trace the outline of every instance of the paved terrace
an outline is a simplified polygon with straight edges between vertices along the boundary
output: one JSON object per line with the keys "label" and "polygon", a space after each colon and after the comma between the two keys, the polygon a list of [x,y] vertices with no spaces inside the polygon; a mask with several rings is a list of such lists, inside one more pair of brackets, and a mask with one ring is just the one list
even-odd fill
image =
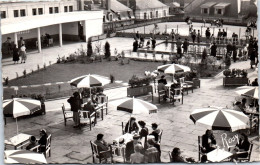
{"label": "paved terrace", "polygon": [[[80,130],[72,127],[73,123],[69,121],[65,127],[61,107],[62,103],[66,103],[67,107],[66,99],[62,99],[46,102],[47,114],[42,116],[30,117],[18,119],[19,128],[19,132],[25,133],[38,136],[39,129],[44,128],[53,135],[52,142],[52,156],[47,158],[48,163],[92,163],[90,145],[89,141],[95,139],[98,133],[104,133],[107,141],[112,143],[113,139],[121,135],[121,121],[126,122],[129,118],[129,114],[115,110],[118,103],[117,99],[126,97],[126,87],[104,91],[109,97],[109,110],[103,121],[99,120],[97,125],[90,132],[88,126]],[[234,88],[224,88],[222,85],[223,74],[221,73],[212,79],[201,79],[201,88],[194,90],[194,93],[184,96],[184,104],[182,105],[177,102],[175,106],[167,103],[157,104],[158,108],[158,114],[136,116],[137,120],[144,120],[151,132],[151,123],[157,122],[160,128],[164,130],[162,140],[162,162],[169,162],[168,153],[174,147],[179,147],[185,152],[182,154],[198,159],[197,144],[197,136],[201,135],[205,132],[205,128],[196,127],[189,118],[191,111],[197,108],[205,107],[211,105],[226,106],[231,107],[234,100],[237,95]],[[57,55],[63,56],[73,52],[82,45],[86,48],[87,43],[76,43],[60,47],[54,47],[43,49],[42,53],[31,52],[28,56],[28,61],[24,64],[19,64],[13,65],[11,57],[2,61],[3,78],[7,76],[11,79],[16,77],[15,72],[20,75],[24,69],[29,70],[37,68],[37,63],[42,67],[44,63],[49,64],[49,61],[56,62]],[[111,54],[116,46],[119,51],[124,50],[132,49],[132,39],[112,38],[108,39],[111,46]],[[250,81],[258,76],[256,71],[249,69],[249,61],[233,63],[230,68],[248,69]],[[12,137],[16,134],[16,127],[15,120],[8,118],[5,128],[5,139]],[[252,156],[251,160],[260,161],[259,152],[259,146],[254,145]],[[151,97],[142,97],[146,100],[151,101]],[[253,134],[250,138],[251,140],[257,137]],[[102,44],[106,43],[103,39]],[[221,132],[216,136],[218,137]]]}

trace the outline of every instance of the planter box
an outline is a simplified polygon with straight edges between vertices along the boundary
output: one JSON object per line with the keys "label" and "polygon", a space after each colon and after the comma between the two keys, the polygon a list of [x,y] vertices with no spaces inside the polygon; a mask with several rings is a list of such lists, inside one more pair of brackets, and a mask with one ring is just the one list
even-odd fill
{"label": "planter box", "polygon": [[127,96],[129,97],[138,96],[147,95],[150,93],[148,92],[153,92],[153,89],[151,85],[147,86],[146,86],[131,88],[132,87],[127,88]]}
{"label": "planter box", "polygon": [[223,86],[229,86],[227,85],[232,86],[238,86],[247,85],[248,83],[248,78],[242,77],[224,77],[223,80]]}
{"label": "planter box", "polygon": [[200,89],[200,80],[196,78],[193,78],[192,82],[193,80],[193,87],[197,87],[195,88],[199,87]]}

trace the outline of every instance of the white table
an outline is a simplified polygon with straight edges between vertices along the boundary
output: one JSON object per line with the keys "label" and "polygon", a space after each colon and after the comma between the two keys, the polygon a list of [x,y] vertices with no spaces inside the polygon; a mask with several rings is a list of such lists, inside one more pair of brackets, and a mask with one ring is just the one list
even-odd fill
{"label": "white table", "polygon": [[212,151],[207,154],[207,159],[212,162],[220,162],[225,159],[233,155],[233,154],[229,152],[222,149],[216,149]]}
{"label": "white table", "polygon": [[18,146],[19,146],[29,141],[29,140],[31,136],[31,135],[26,134],[22,133],[17,134],[19,135],[14,136],[11,138],[7,140],[5,140],[5,145],[9,145],[14,146],[15,151],[16,150]]}

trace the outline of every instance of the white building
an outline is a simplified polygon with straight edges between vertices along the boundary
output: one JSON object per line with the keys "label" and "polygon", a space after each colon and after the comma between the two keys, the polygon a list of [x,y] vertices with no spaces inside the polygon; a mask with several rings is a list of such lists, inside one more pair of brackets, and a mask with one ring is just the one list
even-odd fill
{"label": "white building", "polygon": [[53,42],[59,42],[59,45],[62,46],[62,41],[78,41],[82,40],[87,41],[89,37],[102,34],[103,30],[103,11],[79,11],[84,8],[80,6],[83,4],[81,1],[73,0],[47,1],[33,2],[0,2],[1,20],[1,28],[2,42],[6,41],[9,36],[12,42],[17,45],[20,37],[24,37],[23,38],[28,46],[34,46],[38,48],[39,52],[41,51],[41,36],[47,33],[53,38]]}
{"label": "white building", "polygon": [[160,18],[169,16],[169,6],[168,6],[157,0],[136,0],[136,4],[134,12],[135,14],[135,18],[138,19],[149,19]]}

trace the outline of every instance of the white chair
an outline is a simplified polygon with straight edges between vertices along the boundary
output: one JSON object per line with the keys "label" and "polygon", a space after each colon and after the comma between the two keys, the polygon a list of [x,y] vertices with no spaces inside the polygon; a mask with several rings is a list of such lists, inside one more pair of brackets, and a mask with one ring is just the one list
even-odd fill
{"label": "white chair", "polygon": [[64,123],[66,127],[66,124],[67,120],[73,120],[73,112],[70,110],[65,108],[64,104],[63,103],[62,108],[64,119]]}
{"label": "white chair", "polygon": [[174,101],[177,100],[179,100],[180,103],[180,100],[183,105],[183,93],[182,88],[174,88],[171,92],[170,101],[173,102],[173,106],[174,105]]}
{"label": "white chair", "polygon": [[188,94],[188,90],[191,89],[193,94],[193,82],[191,81],[185,81],[183,76],[181,79],[180,77],[180,81],[181,87],[185,90],[187,90],[187,94]]}
{"label": "white chair", "polygon": [[90,127],[90,131],[92,127],[92,125],[93,123],[95,127],[96,121],[96,112],[93,112],[91,115],[89,111],[83,111],[79,110],[79,118],[80,122],[79,121],[80,125],[81,128],[81,125],[89,125]]}

